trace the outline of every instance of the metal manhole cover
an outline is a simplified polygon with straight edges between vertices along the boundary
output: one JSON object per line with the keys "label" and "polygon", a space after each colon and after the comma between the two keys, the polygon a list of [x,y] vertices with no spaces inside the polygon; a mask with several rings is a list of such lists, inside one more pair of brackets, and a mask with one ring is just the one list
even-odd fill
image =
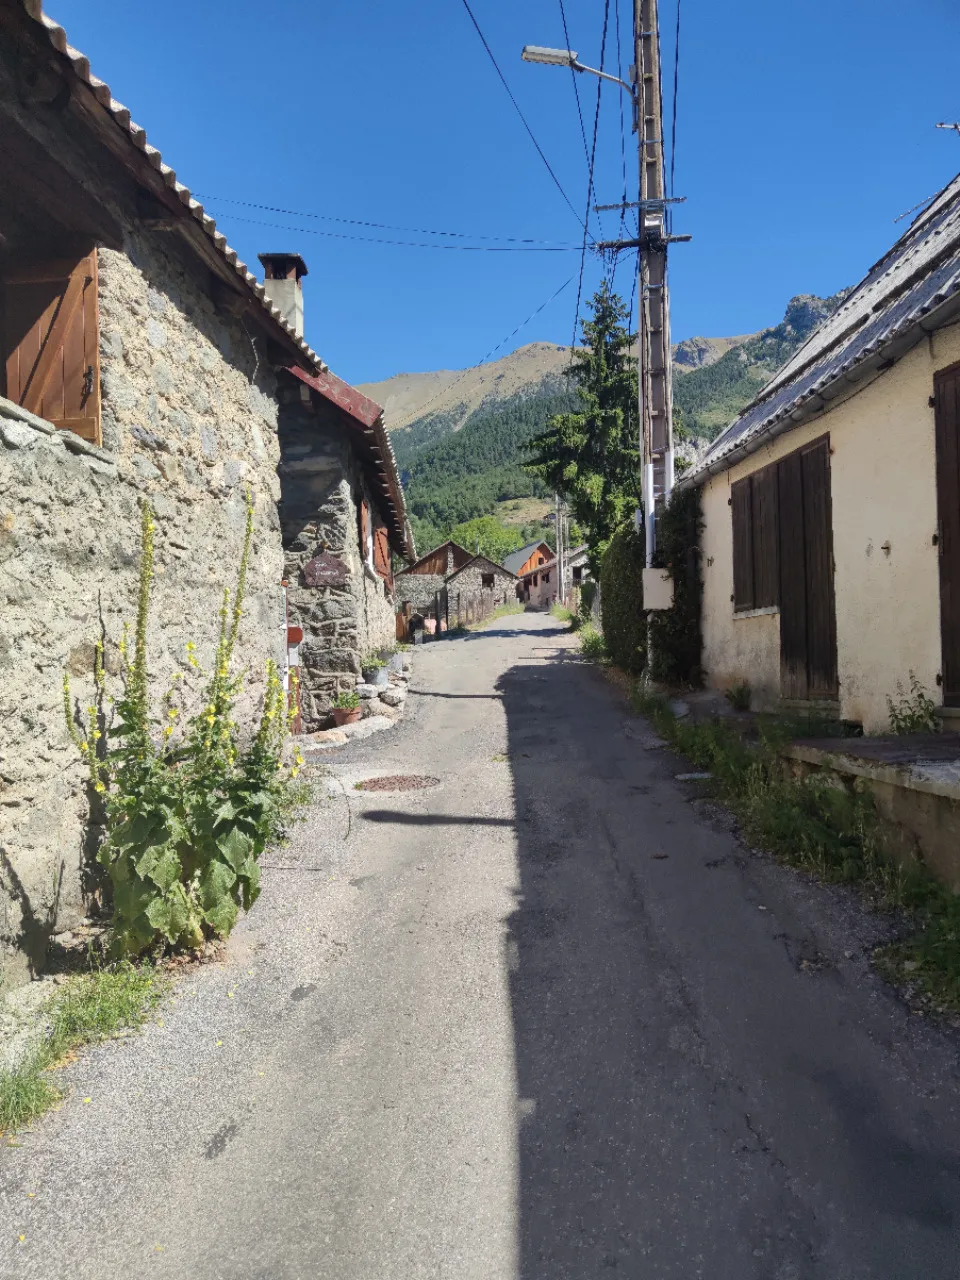
{"label": "metal manhole cover", "polygon": [[440,779],[432,776],[416,775],[391,775],[393,776],[375,777],[358,782],[354,785],[356,790],[377,792],[384,791],[412,791],[426,789],[439,785]]}

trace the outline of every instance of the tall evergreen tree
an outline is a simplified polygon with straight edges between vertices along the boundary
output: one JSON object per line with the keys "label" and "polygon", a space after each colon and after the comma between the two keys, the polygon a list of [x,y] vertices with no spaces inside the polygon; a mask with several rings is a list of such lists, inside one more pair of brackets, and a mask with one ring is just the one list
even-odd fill
{"label": "tall evergreen tree", "polygon": [[564,496],[577,523],[583,528],[595,570],[599,568],[599,555],[617,527],[641,505],[641,478],[638,427],[636,359],[630,354],[631,336],[626,326],[629,312],[622,299],[604,282],[589,303],[590,318],[582,321],[584,347],[573,352],[568,374],[578,387],[582,408],[554,416],[546,429],[526,446],[532,457],[523,465]]}

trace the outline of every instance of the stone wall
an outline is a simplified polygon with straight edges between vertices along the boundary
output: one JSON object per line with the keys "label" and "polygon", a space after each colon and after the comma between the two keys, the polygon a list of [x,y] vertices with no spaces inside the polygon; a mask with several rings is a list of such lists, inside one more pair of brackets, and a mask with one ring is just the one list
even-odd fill
{"label": "stone wall", "polygon": [[[516,599],[516,590],[517,580],[504,569],[488,564],[475,566],[470,565],[451,577],[447,582],[451,612],[455,610],[457,594],[461,595],[465,601],[471,599],[479,599],[483,596],[492,596],[496,604],[512,602]],[[494,588],[484,588],[482,584],[483,575],[494,573]]]}
{"label": "stone wall", "polygon": [[[297,387],[285,392],[280,414],[281,466],[281,515],[290,622],[303,628],[304,640],[300,648],[301,705],[306,732],[322,727],[336,694],[354,690],[363,654],[395,644],[395,608],[387,584],[362,559],[357,505],[364,492],[362,476],[349,446],[346,432],[334,411],[303,400]],[[343,564],[345,571],[341,583],[314,587],[306,584],[303,568],[312,558],[327,551]]]}
{"label": "stone wall", "polygon": [[415,612],[429,611],[433,608],[435,594],[442,590],[446,582],[446,575],[407,573],[401,573],[396,576],[396,595],[399,603],[409,603]]}
{"label": "stone wall", "polygon": [[[244,489],[256,499],[255,534],[237,664],[248,672],[238,712],[248,724],[260,699],[266,657],[283,661],[282,558],[276,507],[278,451],[274,384],[260,340],[255,345],[239,321],[218,314],[200,284],[208,279],[171,235],[130,235],[125,253],[100,250],[101,377],[103,396],[103,450],[53,428],[4,401],[0,409],[0,976],[19,982],[41,964],[48,936],[82,916],[92,873],[84,773],[63,722],[61,676],[67,667],[79,697],[89,691],[95,642],[102,632],[114,644],[135,612],[141,499],[148,496],[157,515],[156,572],[150,638],[151,665],[158,690],[183,663],[184,645],[192,639],[203,665],[214,652],[221,589],[232,585],[241,550],[245,516]],[[188,679],[188,699],[198,693]]]}

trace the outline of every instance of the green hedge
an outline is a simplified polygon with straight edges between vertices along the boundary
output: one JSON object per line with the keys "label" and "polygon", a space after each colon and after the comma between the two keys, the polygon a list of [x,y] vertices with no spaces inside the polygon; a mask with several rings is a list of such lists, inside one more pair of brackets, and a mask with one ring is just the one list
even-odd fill
{"label": "green hedge", "polygon": [[619,667],[633,674],[641,674],[646,662],[647,629],[643,606],[642,573],[644,565],[644,544],[642,535],[637,535],[632,521],[616,530],[603,554],[601,562],[601,610],[603,635],[612,661]]}
{"label": "green hedge", "polygon": [[702,520],[699,488],[674,493],[670,505],[658,515],[656,565],[669,571],[674,583],[674,608],[651,614],[651,637],[653,652],[652,673],[653,679],[672,685],[699,686],[702,682],[700,535]]}

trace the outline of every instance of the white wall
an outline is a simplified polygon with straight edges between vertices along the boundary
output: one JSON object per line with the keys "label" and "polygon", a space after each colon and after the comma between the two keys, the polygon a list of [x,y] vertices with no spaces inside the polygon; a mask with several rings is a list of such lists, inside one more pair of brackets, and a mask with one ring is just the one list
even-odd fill
{"label": "white wall", "polygon": [[823,434],[830,434],[835,581],[841,716],[862,722],[866,732],[881,732],[888,726],[887,695],[896,695],[898,681],[906,686],[912,669],[939,703],[940,641],[938,554],[932,540],[937,527],[934,412],[930,404],[934,373],[960,360],[960,326],[954,325],[921,344],[877,380],[825,414],[783,436],[704,486],[703,581],[703,662],[708,686],[724,689],[745,680],[751,685],[755,708],[770,708],[779,700],[779,615],[733,617],[731,484]]}

